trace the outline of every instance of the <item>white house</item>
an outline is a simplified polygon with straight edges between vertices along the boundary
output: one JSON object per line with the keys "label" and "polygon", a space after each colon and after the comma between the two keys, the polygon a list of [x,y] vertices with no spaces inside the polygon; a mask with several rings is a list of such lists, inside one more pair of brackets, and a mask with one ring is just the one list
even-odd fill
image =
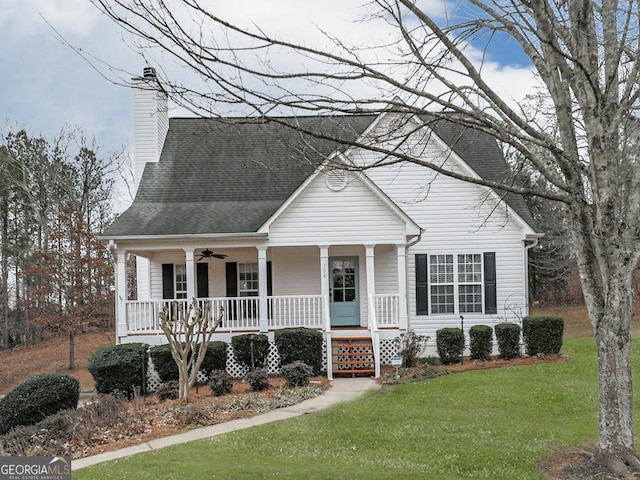
{"label": "white house", "polygon": [[[370,165],[379,155],[325,139],[338,138],[345,142],[394,142],[383,134],[398,126],[398,115],[306,117],[292,119],[319,135],[305,135],[275,123],[245,118],[222,119],[168,118],[166,97],[143,87],[134,94],[137,190],[133,204],[101,235],[117,251],[117,339],[119,343],[138,341],[154,344],[165,342],[159,326],[159,312],[167,302],[196,298],[212,303],[212,313],[224,306],[225,318],[215,338],[228,341],[235,333],[262,332],[271,336],[277,328],[304,326],[324,332],[328,375],[357,371],[377,374],[396,352],[395,338],[408,329],[430,337],[431,354],[438,328],[464,325],[465,333],[474,323],[491,325],[527,313],[527,251],[539,238],[523,198],[446,176],[409,162],[351,172],[328,167],[327,159],[353,165]],[[446,121],[415,116],[402,123],[412,133],[396,146],[465,174],[489,180],[502,180],[508,169],[501,151],[493,137]],[[127,253],[137,258],[137,298],[132,299],[127,290]],[[139,83],[156,82],[154,70],[148,68]]]}

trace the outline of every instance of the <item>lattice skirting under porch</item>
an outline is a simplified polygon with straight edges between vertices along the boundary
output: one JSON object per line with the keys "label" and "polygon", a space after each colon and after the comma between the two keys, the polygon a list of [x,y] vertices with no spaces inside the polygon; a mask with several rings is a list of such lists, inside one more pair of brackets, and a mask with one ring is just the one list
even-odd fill
{"label": "lattice skirting under porch", "polygon": [[[227,358],[226,371],[232,376],[238,378],[242,377],[248,370],[248,368],[239,363],[234,356],[232,348],[228,344],[227,351]],[[389,364],[392,358],[396,353],[396,343],[392,340],[381,340],[380,344],[381,364]],[[266,368],[269,373],[274,374],[278,373],[280,367],[277,348],[274,342],[270,342],[269,352],[267,357]],[[147,373],[147,391],[155,391],[160,384],[160,378],[149,356],[149,361]],[[198,381],[203,383],[207,380],[205,374],[201,371],[198,375]],[[326,342],[323,342],[323,359],[326,359]]]}

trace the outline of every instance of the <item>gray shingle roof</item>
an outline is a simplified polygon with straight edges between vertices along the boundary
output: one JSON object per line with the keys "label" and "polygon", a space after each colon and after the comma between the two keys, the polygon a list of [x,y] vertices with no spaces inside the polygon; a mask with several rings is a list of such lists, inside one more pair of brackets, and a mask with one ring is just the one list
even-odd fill
{"label": "gray shingle roof", "polygon": [[[440,119],[435,121],[425,115],[421,119],[448,145],[484,180],[510,184],[513,180],[513,174],[504,159],[503,153],[495,139],[489,134],[445,120]],[[498,193],[515,212],[530,226],[535,229],[537,224],[530,212],[522,195],[499,191]]]}
{"label": "gray shingle roof", "polygon": [[[218,119],[172,118],[159,162],[146,164],[134,202],[102,235],[108,237],[147,235],[152,236],[255,232],[331,153],[341,147],[340,143],[301,133],[272,122],[244,119]],[[477,173],[486,178],[497,179],[507,168],[496,142],[490,136],[473,131],[462,131],[453,123],[440,121],[433,126],[437,134],[455,150]],[[354,142],[374,120],[374,116],[327,116],[321,117],[302,117],[287,120],[299,122],[303,128],[346,142]],[[506,200],[527,222],[533,222],[522,198],[518,195]]]}

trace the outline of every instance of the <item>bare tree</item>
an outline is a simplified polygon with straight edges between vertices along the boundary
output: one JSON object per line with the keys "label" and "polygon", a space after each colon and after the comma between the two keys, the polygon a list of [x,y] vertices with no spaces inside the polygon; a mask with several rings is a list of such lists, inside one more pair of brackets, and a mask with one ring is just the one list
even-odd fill
{"label": "bare tree", "polygon": [[199,370],[205,356],[213,334],[222,321],[224,312],[221,308],[218,318],[211,322],[210,315],[210,302],[199,302],[195,299],[189,304],[174,302],[167,306],[160,312],[160,325],[170,345],[173,358],[178,368],[179,376],[179,397],[188,403],[190,390],[196,383]]}
{"label": "bare tree", "polygon": [[96,154],[97,147],[87,142],[82,132],[62,130],[59,136],[51,140],[31,136],[24,130],[8,133],[0,150],[0,238],[0,274],[3,320],[1,325],[5,346],[10,345],[9,338],[20,333],[23,340],[41,338],[45,333],[56,334],[63,332],[69,336],[69,369],[74,368],[74,340],[76,334],[98,320],[113,316],[113,263],[104,244],[95,238],[95,233],[102,230],[112,216],[110,203],[113,189],[112,177],[118,162],[117,155],[104,158]]}
{"label": "bare tree", "polygon": [[[300,129],[295,120],[271,115],[285,113],[369,113],[389,111],[407,115],[429,113],[433,119],[443,118],[489,133],[515,150],[551,187],[544,190],[508,183],[481,181],[449,170],[393,142],[391,149],[379,143],[353,142],[354,146],[377,152],[384,158],[374,166],[400,162],[413,162],[446,175],[509,192],[537,195],[564,203],[583,291],[597,346],[600,390],[598,461],[619,475],[640,471],[640,463],[633,439],[633,401],[631,376],[632,274],[640,258],[640,165],[637,158],[640,79],[639,25],[640,5],[634,0],[523,1],[479,0],[447,4],[446,15],[430,15],[426,6],[411,0],[373,0],[368,20],[378,26],[393,26],[393,34],[385,35],[383,44],[350,45],[326,33],[333,42],[329,47],[295,43],[255,26],[234,25],[197,0],[166,1],[160,0],[91,0],[98,8],[139,39],[150,63],[157,66],[164,87],[176,103],[202,115],[212,116],[224,105],[241,105],[251,114]],[[553,113],[555,128],[550,131],[534,116],[505,99],[484,76],[484,55],[473,46],[496,37],[515,41],[529,59]],[[177,83],[167,77],[155,58],[173,59],[203,83]],[[288,62],[271,61],[286,52]]]}

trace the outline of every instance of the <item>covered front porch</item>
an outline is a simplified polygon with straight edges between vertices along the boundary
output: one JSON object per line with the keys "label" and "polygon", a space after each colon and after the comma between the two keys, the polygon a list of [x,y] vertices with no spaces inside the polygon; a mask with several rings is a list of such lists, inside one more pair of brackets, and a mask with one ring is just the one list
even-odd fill
{"label": "covered front porch", "polygon": [[[117,339],[119,343],[140,342],[155,344],[166,342],[159,324],[161,310],[175,303],[185,307],[195,297],[201,305],[209,302],[211,322],[222,311],[223,322],[214,335],[215,339],[230,342],[232,335],[255,332],[271,335],[277,328],[304,327],[321,330],[325,335],[328,375],[331,379],[336,366],[335,344],[351,338],[370,343],[373,356],[372,374],[379,377],[381,360],[380,342],[388,342],[407,329],[406,246],[394,244],[364,245],[280,246],[215,245],[208,243],[204,245],[176,248],[138,249],[133,245],[117,249]],[[126,279],[131,276],[127,259],[129,252],[136,255],[137,299],[128,293]],[[202,257],[202,251],[209,249],[216,252],[216,257]]]}

